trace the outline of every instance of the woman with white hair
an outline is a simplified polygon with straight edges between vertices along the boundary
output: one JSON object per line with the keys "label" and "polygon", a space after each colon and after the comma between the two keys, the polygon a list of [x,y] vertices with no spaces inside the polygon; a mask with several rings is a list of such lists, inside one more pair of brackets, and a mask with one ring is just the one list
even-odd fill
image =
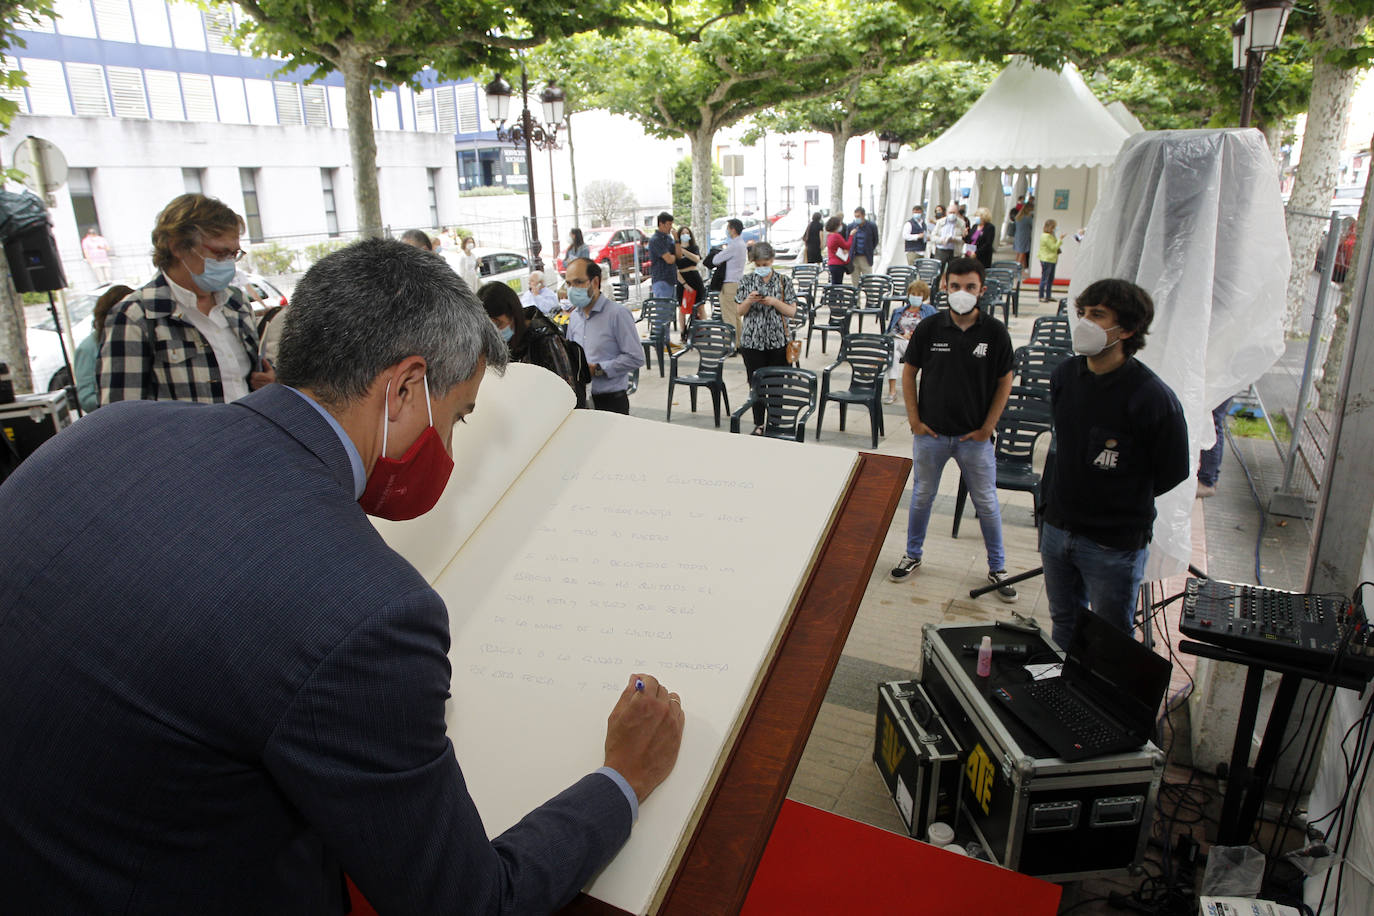
{"label": "woman with white hair", "polygon": [[991,266],[993,257],[993,250],[995,238],[995,228],[992,222],[990,211],[985,207],[980,207],[974,213],[975,221],[964,241],[973,249],[969,253],[978,260],[986,268]]}

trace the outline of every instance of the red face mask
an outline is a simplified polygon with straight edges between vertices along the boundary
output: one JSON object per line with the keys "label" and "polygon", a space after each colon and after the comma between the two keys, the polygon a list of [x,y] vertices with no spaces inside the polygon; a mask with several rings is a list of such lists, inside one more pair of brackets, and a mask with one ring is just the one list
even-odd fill
{"label": "red face mask", "polygon": [[[399,460],[385,456],[389,423],[386,404],[384,404],[384,439],[382,453],[369,477],[359,503],[367,514],[394,521],[412,520],[432,509],[444,491],[454,464],[433,424],[427,380],[425,390],[430,423]],[[390,383],[388,381],[387,394],[388,404]]]}

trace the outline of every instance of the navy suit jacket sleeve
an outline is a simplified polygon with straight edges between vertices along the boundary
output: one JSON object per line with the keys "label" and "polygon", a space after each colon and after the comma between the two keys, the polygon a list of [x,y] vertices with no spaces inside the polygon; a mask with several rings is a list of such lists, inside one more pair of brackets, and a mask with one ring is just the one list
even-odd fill
{"label": "navy suit jacket sleeve", "polygon": [[591,773],[489,842],[444,729],[444,708],[450,682],[447,611],[440,597],[427,587],[400,596],[364,620],[324,658],[297,693],[268,740],[262,759],[279,785],[323,837],[371,903],[382,913],[546,913],[569,901],[628,839],[632,817],[622,791],[605,775]]}

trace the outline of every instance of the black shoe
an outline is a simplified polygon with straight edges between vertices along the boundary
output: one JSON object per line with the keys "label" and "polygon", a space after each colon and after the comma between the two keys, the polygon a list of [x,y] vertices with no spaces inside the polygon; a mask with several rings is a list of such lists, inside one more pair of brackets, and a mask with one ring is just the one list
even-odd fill
{"label": "black shoe", "polygon": [[889,580],[893,582],[902,582],[908,579],[914,571],[920,567],[921,563],[921,559],[904,556],[895,567],[890,570],[888,576]]}
{"label": "black shoe", "polygon": [[988,575],[988,579],[989,583],[998,585],[995,592],[1000,599],[1007,603],[1013,603],[1017,601],[1018,597],[1016,589],[1011,584],[1004,584],[1005,579],[1008,578],[1005,570],[1000,570],[996,571],[991,571]]}

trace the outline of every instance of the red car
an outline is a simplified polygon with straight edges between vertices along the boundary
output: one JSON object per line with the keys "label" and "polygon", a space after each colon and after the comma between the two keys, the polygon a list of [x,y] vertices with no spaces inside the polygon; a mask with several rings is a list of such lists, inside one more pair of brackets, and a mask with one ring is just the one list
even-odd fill
{"label": "red car", "polygon": [[[632,273],[635,245],[638,241],[641,260],[640,271],[646,277],[650,268],[647,252],[648,238],[642,231],[631,227],[588,229],[583,238],[589,249],[592,260],[598,263],[606,273],[617,274],[622,268]],[[555,269],[561,274],[565,269],[561,250],[555,262]]]}

